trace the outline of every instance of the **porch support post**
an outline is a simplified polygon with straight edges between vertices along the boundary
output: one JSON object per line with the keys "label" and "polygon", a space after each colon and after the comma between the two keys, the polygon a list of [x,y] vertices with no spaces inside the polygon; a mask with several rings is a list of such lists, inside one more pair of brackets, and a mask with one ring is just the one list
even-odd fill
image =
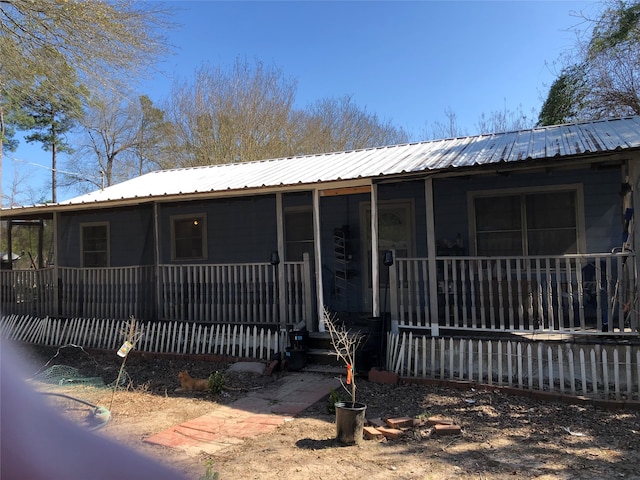
{"label": "porch support post", "polygon": [[278,301],[279,317],[280,323],[279,328],[281,332],[286,331],[287,317],[287,313],[288,309],[286,303],[286,285],[285,281],[286,269],[285,262],[284,239],[283,203],[282,194],[281,192],[276,192],[276,210],[277,232],[277,247],[278,255],[281,260],[281,268],[278,269]]}
{"label": "porch support post", "polygon": [[314,234],[315,271],[316,277],[316,290],[317,302],[318,324],[318,332],[325,332],[324,317],[324,301],[323,294],[322,271],[321,238],[320,205],[320,191],[317,189],[313,189],[313,212]]}
{"label": "porch support post", "polygon": [[162,294],[161,290],[162,286],[160,267],[160,246],[159,213],[159,207],[157,202],[153,202],[153,218],[154,240],[155,285],[155,316],[158,320],[160,319],[162,300]]}
{"label": "porch support post", "polygon": [[38,223],[38,253],[39,251],[38,268],[40,269],[44,269],[44,240],[43,236],[44,228],[44,220],[41,218]]}
{"label": "porch support post", "polygon": [[372,289],[372,316],[377,318],[380,314],[379,281],[379,274],[378,229],[378,191],[377,184],[373,183],[371,190],[371,253],[371,263],[372,267],[371,271]]}
{"label": "porch support post", "polygon": [[433,203],[433,179],[430,177],[425,180],[426,229],[427,239],[428,267],[429,283],[428,289],[430,312],[430,323],[431,335],[435,337],[439,336],[438,305],[438,294],[437,273],[435,227],[435,215]]}
{"label": "porch support post", "polygon": [[630,233],[632,236],[632,247],[636,255],[636,261],[637,271],[640,271],[640,264],[638,264],[640,255],[640,224],[637,220],[640,209],[640,157],[637,160],[628,162],[629,168],[629,182],[632,186],[632,191],[631,206],[634,210],[633,228]]}
{"label": "porch support post", "polygon": [[13,255],[12,238],[12,234],[13,222],[10,218],[7,223],[7,251],[8,257],[7,257],[9,264],[10,268],[8,269],[13,270]]}
{"label": "porch support post", "polygon": [[51,260],[53,265],[52,279],[53,285],[53,311],[56,317],[61,315],[61,309],[60,300],[61,296],[60,287],[64,287],[59,276],[59,258],[60,260],[59,249],[60,241],[58,237],[59,225],[59,212],[54,212],[52,221],[54,249],[54,256]]}
{"label": "porch support post", "polygon": [[312,291],[312,279],[311,264],[308,251],[303,254],[303,270],[304,292],[304,312],[307,329],[309,332],[313,331],[314,326],[313,317],[313,311],[312,304],[313,306]]}
{"label": "porch support post", "polygon": [[[384,296],[388,295],[390,303],[390,312],[391,332],[395,334],[399,333],[398,299],[398,285],[397,264],[394,260],[394,264],[388,267],[389,282],[385,288]],[[394,259],[398,258],[394,249],[392,253]],[[386,305],[386,297],[383,301],[384,305]],[[381,313],[385,316],[385,310]]]}
{"label": "porch support post", "polygon": [[[638,221],[638,215],[640,212],[640,158],[636,158],[628,161],[629,169],[629,182],[632,187],[632,192],[631,205],[634,210],[632,228],[630,234],[632,237],[633,256],[635,265],[636,282],[640,271],[640,224]],[[634,312],[635,319],[631,319],[631,324],[640,329],[640,315],[635,305]]]}

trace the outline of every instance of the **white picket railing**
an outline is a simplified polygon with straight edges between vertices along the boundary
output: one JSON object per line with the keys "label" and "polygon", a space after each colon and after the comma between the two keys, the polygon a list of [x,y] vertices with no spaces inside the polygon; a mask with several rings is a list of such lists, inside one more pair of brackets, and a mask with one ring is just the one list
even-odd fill
{"label": "white picket railing", "polygon": [[[261,360],[270,360],[273,354],[281,351],[285,339],[283,335],[279,340],[277,332],[256,326],[223,324],[199,324],[174,321],[168,322],[161,322],[138,323],[138,340],[135,348],[139,351],[153,353],[192,354],[214,354],[242,358],[251,358]],[[22,342],[54,347],[72,344],[89,348],[104,349],[117,351],[127,337],[128,321],[101,319],[64,319],[40,318],[29,316],[12,315],[0,318],[0,336]]]}
{"label": "white picket railing", "polygon": [[55,287],[54,272],[52,268],[37,270],[0,270],[0,311],[14,314],[43,316],[53,313],[52,309],[54,302],[56,288]]}
{"label": "white picket railing", "polygon": [[388,369],[406,377],[463,381],[487,385],[507,386],[522,389],[554,392],[595,398],[635,400],[640,400],[640,345],[554,343],[511,340],[469,339],[422,336],[407,332],[400,334],[388,333],[386,364]]}
{"label": "white picket railing", "polygon": [[284,295],[285,308],[283,312],[285,323],[295,324],[309,317],[311,306],[311,276],[308,257],[306,254],[303,262],[287,262],[282,264],[284,279],[284,291],[279,292],[277,282],[277,271],[271,263],[230,264],[161,265],[159,268],[161,280],[161,286],[158,318],[165,320],[194,320],[227,323],[280,324],[278,310],[280,293]]}
{"label": "white picket railing", "polygon": [[[59,295],[58,315],[66,317],[95,318],[119,318],[124,319],[132,315],[138,318],[150,318],[154,308],[154,268],[150,266],[136,266],[130,267],[82,268],[61,267],[57,268]],[[53,304],[48,315],[55,315]]]}
{"label": "white picket railing", "polygon": [[309,257],[306,253],[302,262],[282,262],[279,280],[277,268],[268,263],[232,264],[209,264],[145,266],[89,268],[59,267],[55,269],[0,271],[0,311],[4,314],[32,315],[37,317],[54,316],[74,318],[127,319],[132,315],[141,320],[185,321],[236,324],[276,325],[283,323],[294,325],[302,321],[311,322],[313,318],[313,284]]}
{"label": "white picket railing", "polygon": [[390,307],[392,318],[397,321],[400,328],[419,329],[476,330],[508,332],[524,332],[568,333],[634,335],[639,331],[640,316],[638,305],[638,274],[635,268],[635,253],[625,251],[615,253],[553,256],[507,257],[436,257],[432,263],[428,258],[398,258],[390,270]]}

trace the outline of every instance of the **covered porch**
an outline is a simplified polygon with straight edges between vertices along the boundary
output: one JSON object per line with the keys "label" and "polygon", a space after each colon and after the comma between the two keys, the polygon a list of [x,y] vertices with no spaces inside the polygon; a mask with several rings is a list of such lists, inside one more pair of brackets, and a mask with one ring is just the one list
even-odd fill
{"label": "covered porch", "polygon": [[[634,252],[621,251],[607,254],[517,257],[464,257],[394,258],[388,269],[388,283],[379,287],[380,313],[363,312],[361,316],[379,316],[388,319],[387,327],[396,332],[405,330],[433,336],[490,333],[538,334],[637,335],[640,322],[638,311],[638,279]],[[318,329],[314,323],[317,298],[309,258],[306,254],[302,262],[207,265],[172,265],[100,268],[55,267],[38,270],[0,271],[1,308],[4,315],[12,314],[80,318],[125,319],[132,315],[141,320],[191,321],[196,323],[239,324],[289,328],[302,323],[312,332]]]}
{"label": "covered porch", "polygon": [[213,324],[251,324],[274,327],[295,325],[313,318],[313,298],[309,258],[306,254],[302,262],[229,264],[175,265],[93,268],[53,267],[38,270],[0,270],[0,286],[2,293],[0,308],[5,316],[11,314],[73,318],[126,319],[133,315],[140,320],[186,321]]}
{"label": "covered porch", "polygon": [[616,251],[612,253],[551,256],[489,257],[434,257],[432,261],[427,258],[397,258],[389,268],[389,314],[394,329],[419,331],[433,336],[471,333],[475,331],[529,334],[552,334],[573,333],[597,335],[637,335],[640,319],[638,311],[638,282],[635,253],[628,251]]}

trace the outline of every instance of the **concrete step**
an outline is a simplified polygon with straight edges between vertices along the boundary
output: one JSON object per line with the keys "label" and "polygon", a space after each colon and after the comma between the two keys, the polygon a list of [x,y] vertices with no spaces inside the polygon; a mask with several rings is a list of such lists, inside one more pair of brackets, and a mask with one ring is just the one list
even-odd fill
{"label": "concrete step", "polygon": [[333,350],[318,348],[309,348],[307,351],[307,363],[314,364],[332,366],[338,367],[342,365],[342,361],[336,356]]}
{"label": "concrete step", "polygon": [[337,377],[346,377],[346,368],[339,366],[326,365],[322,364],[316,364],[312,363],[307,365],[301,370],[304,372],[317,373],[331,375]]}

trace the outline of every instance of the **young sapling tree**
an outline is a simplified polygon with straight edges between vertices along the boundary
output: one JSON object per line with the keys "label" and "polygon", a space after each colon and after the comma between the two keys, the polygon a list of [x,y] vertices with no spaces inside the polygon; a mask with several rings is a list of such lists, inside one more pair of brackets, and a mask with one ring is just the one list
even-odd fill
{"label": "young sapling tree", "polygon": [[327,331],[329,332],[333,348],[337,357],[343,361],[347,369],[347,374],[346,385],[341,381],[343,386],[350,396],[352,405],[356,403],[356,390],[355,373],[356,353],[364,337],[363,333],[357,332],[353,332],[345,327],[343,324],[337,324],[336,314],[331,314],[325,307],[324,312],[324,323]]}

